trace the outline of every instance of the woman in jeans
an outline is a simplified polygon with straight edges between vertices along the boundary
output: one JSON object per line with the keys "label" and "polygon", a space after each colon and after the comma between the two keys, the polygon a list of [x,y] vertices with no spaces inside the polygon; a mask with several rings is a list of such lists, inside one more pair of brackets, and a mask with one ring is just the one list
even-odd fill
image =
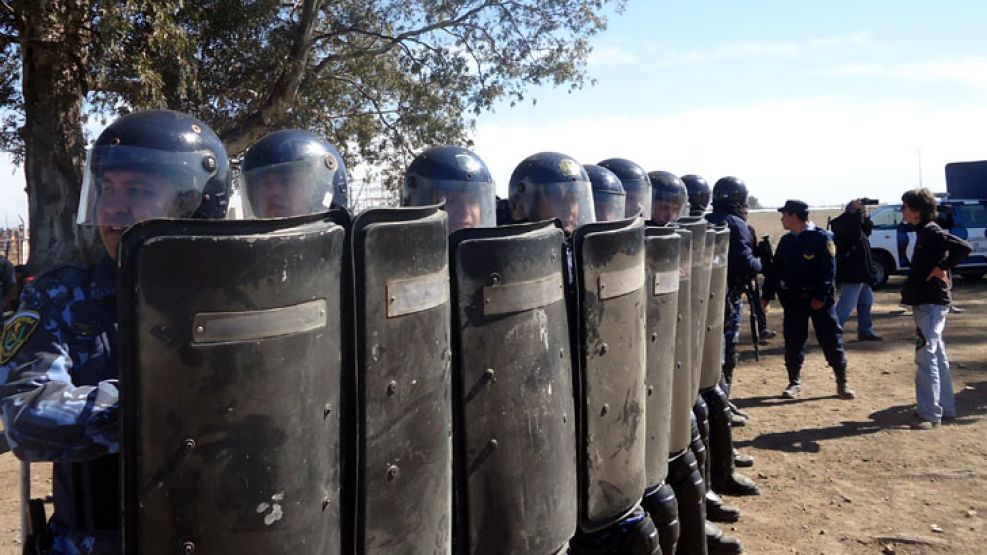
{"label": "woman in jeans", "polygon": [[906,192],[902,197],[902,213],[904,221],[914,227],[917,235],[909,274],[901,289],[902,303],[912,307],[916,328],[916,358],[917,370],[915,378],[917,409],[912,427],[916,429],[929,429],[939,426],[942,419],[952,420],[956,417],[951,375],[943,337],[946,317],[951,299],[949,271],[970,254],[972,248],[967,242],[943,230],[935,221],[937,200],[927,187]]}

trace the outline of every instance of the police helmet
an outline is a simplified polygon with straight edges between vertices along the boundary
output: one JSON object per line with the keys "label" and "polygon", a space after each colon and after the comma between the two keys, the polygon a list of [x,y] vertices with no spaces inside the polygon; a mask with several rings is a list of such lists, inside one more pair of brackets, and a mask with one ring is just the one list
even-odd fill
{"label": "police helmet", "polygon": [[406,206],[421,206],[439,203],[444,200],[450,233],[459,229],[496,226],[496,199],[495,184],[485,163],[474,153],[467,149],[454,146],[438,146],[426,150],[418,155],[408,167],[405,173],[402,192],[402,204]]}
{"label": "police helmet", "polygon": [[681,179],[669,172],[663,171],[653,171],[648,173],[653,192],[653,198],[651,220],[659,224],[666,224],[671,223],[688,214],[688,194],[685,186]]}
{"label": "police helmet", "polygon": [[747,187],[741,179],[731,176],[721,178],[715,183],[712,193],[712,199],[714,204],[731,204],[743,206],[746,205],[748,193]]}
{"label": "police helmet", "polygon": [[620,179],[612,171],[597,165],[587,164],[583,166],[590,180],[593,196],[595,216],[597,221],[610,221],[624,218],[626,199],[626,193]]}
{"label": "police helmet", "polygon": [[703,213],[710,203],[711,191],[709,185],[703,177],[693,174],[689,174],[681,177],[682,181],[686,187],[688,195],[688,200],[692,211]]}
{"label": "police helmet", "polygon": [[558,218],[566,232],[570,233],[583,224],[596,221],[590,181],[585,169],[572,157],[554,152],[543,152],[528,157],[517,166],[511,176],[509,184],[509,199],[513,221],[537,221]]}
{"label": "police helmet", "polygon": [[648,216],[651,211],[652,195],[650,181],[646,171],[639,165],[629,160],[621,158],[611,158],[599,162],[598,165],[607,169],[614,173],[621,181],[627,194],[627,198],[625,210],[625,217]]}
{"label": "police helmet", "polygon": [[341,165],[339,152],[324,138],[308,130],[289,129],[274,132],[265,136],[248,149],[241,165],[245,215],[249,217],[271,218],[292,216],[323,211],[329,208],[337,172]]}
{"label": "police helmet", "polygon": [[147,110],[120,117],[102,132],[89,152],[81,191],[77,223],[122,228],[146,219],[162,217],[220,219],[226,216],[231,186],[230,166],[225,148],[218,136],[204,123],[189,115],[168,110]]}

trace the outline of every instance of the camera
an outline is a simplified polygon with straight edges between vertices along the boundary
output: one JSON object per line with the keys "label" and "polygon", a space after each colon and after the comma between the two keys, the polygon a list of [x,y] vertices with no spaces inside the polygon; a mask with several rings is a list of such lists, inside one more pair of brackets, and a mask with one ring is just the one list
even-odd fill
{"label": "camera", "polygon": [[861,204],[865,206],[875,206],[880,204],[880,201],[877,199],[872,199],[867,197],[863,197],[863,198],[858,199]]}

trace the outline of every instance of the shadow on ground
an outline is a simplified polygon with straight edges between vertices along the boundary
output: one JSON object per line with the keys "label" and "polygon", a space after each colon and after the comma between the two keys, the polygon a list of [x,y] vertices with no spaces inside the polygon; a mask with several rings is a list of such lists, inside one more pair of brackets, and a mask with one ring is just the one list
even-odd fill
{"label": "shadow on ground", "polygon": [[[812,429],[803,429],[763,434],[751,440],[745,441],[734,441],[737,448],[752,446],[757,448],[787,452],[803,452],[814,453],[820,451],[820,442],[848,437],[875,433],[885,429],[906,428],[910,424],[914,410],[913,403],[886,408],[871,414],[868,421],[846,421],[837,426]],[[977,421],[973,417],[987,414],[987,380],[970,384],[956,395],[958,419],[946,426],[956,425],[961,426]],[[769,404],[768,400],[782,403],[803,402],[820,398],[802,399],[791,401],[784,401],[767,397],[735,401],[741,408]]]}

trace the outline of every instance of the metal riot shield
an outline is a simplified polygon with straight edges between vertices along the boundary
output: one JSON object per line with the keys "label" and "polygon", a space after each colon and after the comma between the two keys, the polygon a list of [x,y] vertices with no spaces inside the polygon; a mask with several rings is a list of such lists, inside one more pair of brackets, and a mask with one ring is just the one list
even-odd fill
{"label": "metal riot shield", "polygon": [[492,228],[462,229],[451,236],[453,324],[453,383],[455,414],[456,534],[457,552],[474,554],[555,553],[576,532],[577,508],[576,423],[564,282],[564,239],[562,230],[549,222]]}
{"label": "metal riot shield", "polygon": [[647,351],[646,394],[646,423],[647,437],[646,450],[647,486],[656,486],[664,480],[667,474],[673,378],[675,365],[675,335],[678,312],[679,266],[681,240],[674,229],[665,227],[646,227],[646,294],[647,299],[646,326]]}
{"label": "metal riot shield", "polygon": [[447,553],[451,551],[452,517],[452,426],[449,280],[446,213],[435,206],[426,207],[369,209],[356,217],[353,226],[354,293],[356,304],[356,386],[357,392],[356,533],[354,542],[357,553]]}
{"label": "metal riot shield", "polygon": [[692,346],[690,367],[692,371],[691,386],[693,402],[698,394],[701,370],[701,360],[705,335],[705,325],[709,292],[710,270],[713,252],[714,235],[711,231],[707,233],[708,223],[701,217],[689,217],[679,219],[676,224],[692,233],[693,239],[691,244],[692,254],[690,310],[692,315],[692,327],[691,338]]}
{"label": "metal riot shield", "polygon": [[638,503],[646,486],[645,462],[645,362],[644,231],[643,220],[636,218],[611,222],[586,224],[576,230],[573,239],[575,257],[578,325],[580,398],[577,402],[579,414],[578,425],[580,485],[580,530],[592,533],[623,518]]}
{"label": "metal riot shield", "polygon": [[672,402],[669,439],[669,453],[674,454],[686,449],[691,441],[691,431],[690,416],[695,400],[696,394],[692,387],[692,374],[691,367],[692,341],[691,336],[694,331],[691,314],[692,233],[684,229],[676,229],[676,233],[680,239],[679,278],[679,287],[677,303],[677,316],[674,353],[675,361],[672,389]]}
{"label": "metal riot shield", "polygon": [[119,331],[125,552],[146,554],[201,553],[340,553],[340,488],[339,411],[341,368],[341,338],[348,318],[340,296],[346,229],[320,214],[280,220],[254,221],[153,220],[134,225],[122,238],[119,284]]}
{"label": "metal riot shield", "polygon": [[710,299],[707,309],[706,338],[703,345],[702,364],[702,370],[700,382],[700,390],[705,390],[713,387],[720,381],[722,362],[724,313],[727,277],[727,260],[730,238],[729,228],[725,226],[715,227],[715,239],[711,269],[710,290]]}

